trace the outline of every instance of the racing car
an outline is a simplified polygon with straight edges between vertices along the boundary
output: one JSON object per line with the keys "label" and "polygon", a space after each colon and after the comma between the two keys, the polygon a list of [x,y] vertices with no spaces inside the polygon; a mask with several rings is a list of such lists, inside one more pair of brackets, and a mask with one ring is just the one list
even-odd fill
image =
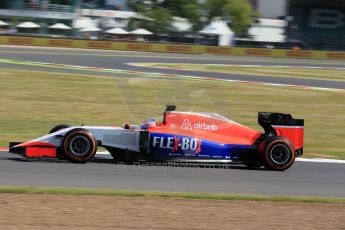
{"label": "racing car", "polygon": [[295,158],[303,154],[304,124],[304,119],[294,119],[290,114],[263,112],[258,112],[258,122],[263,128],[263,132],[257,131],[215,113],[191,112],[184,112],[176,111],[176,105],[167,105],[161,123],[153,119],[146,119],[142,125],[132,125],[126,124],[121,127],[103,126],[77,126],[59,125],[53,128],[48,134],[33,140],[21,143],[15,142],[10,143],[10,153],[18,154],[27,158],[50,157],[68,160],[72,162],[83,163],[91,160],[95,155],[98,147],[105,147],[115,160],[124,162],[147,161],[168,161],[221,162],[242,163],[249,167],[254,168],[263,166],[268,169],[282,171],[288,169],[294,162]]}

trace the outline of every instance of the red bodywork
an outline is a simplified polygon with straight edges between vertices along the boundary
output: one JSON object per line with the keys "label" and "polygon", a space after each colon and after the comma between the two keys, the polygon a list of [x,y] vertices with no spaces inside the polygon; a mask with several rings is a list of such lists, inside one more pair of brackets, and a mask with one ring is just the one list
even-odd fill
{"label": "red bodywork", "polygon": [[149,127],[150,132],[188,136],[203,140],[206,140],[223,144],[252,145],[262,134],[262,133],[237,123],[216,114],[210,114],[179,112],[172,111],[170,112],[166,112],[166,121],[156,127]]}
{"label": "red bodywork", "polygon": [[296,150],[297,150],[303,147],[304,143],[304,127],[302,126],[285,126],[281,125],[277,126],[274,125],[272,126],[276,132],[277,136],[282,136],[290,140],[292,143],[295,149]]}
{"label": "red bodywork", "polygon": [[26,157],[33,157],[31,158],[38,157],[51,157],[55,158],[57,155],[57,146],[54,145],[46,142],[32,141],[28,141],[30,142],[25,142],[21,144],[16,145],[15,147],[21,148],[25,149],[25,153]]}

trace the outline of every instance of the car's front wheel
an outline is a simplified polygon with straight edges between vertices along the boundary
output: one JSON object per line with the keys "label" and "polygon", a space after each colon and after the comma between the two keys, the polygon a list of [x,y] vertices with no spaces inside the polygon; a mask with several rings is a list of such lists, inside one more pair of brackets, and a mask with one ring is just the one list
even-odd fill
{"label": "car's front wheel", "polygon": [[86,130],[82,128],[75,128],[77,129],[73,129],[66,133],[62,143],[63,143],[62,147],[64,151],[66,157],[69,161],[79,163],[83,163],[88,161],[92,159],[96,153],[97,149],[97,144],[92,134]]}

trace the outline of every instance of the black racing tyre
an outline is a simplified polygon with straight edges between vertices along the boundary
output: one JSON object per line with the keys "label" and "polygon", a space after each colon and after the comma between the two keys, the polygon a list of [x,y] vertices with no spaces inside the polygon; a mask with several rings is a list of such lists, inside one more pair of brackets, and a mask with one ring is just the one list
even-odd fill
{"label": "black racing tyre", "polygon": [[92,159],[96,153],[97,149],[97,143],[93,136],[90,132],[85,129],[81,128],[75,128],[66,133],[66,134],[62,142],[62,147],[66,157],[69,161],[77,163],[84,163]]}
{"label": "black racing tyre", "polygon": [[287,139],[283,137],[276,136],[272,136],[267,138],[259,145],[259,152],[261,159],[261,163],[268,169],[278,171],[283,171],[289,168],[294,163],[295,157],[295,153],[294,148],[291,142]]}
{"label": "black racing tyre", "polygon": [[63,129],[71,127],[70,125],[63,124],[59,124],[61,125],[58,125],[53,128],[49,131],[49,134],[56,132]]}

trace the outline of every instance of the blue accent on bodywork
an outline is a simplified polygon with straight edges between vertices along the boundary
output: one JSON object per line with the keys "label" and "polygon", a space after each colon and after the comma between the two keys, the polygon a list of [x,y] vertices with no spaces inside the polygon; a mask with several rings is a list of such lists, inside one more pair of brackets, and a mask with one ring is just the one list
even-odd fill
{"label": "blue accent on bodywork", "polygon": [[[150,157],[157,159],[177,158],[181,158],[202,159],[215,159],[240,160],[242,154],[243,155],[250,150],[256,149],[256,146],[250,145],[226,144],[219,143],[202,139],[201,140],[197,139],[193,137],[171,134],[156,133],[150,132],[150,149],[149,151]],[[202,142],[199,149],[197,144],[200,140]],[[176,146],[175,141],[177,141],[178,137],[178,146]]]}

